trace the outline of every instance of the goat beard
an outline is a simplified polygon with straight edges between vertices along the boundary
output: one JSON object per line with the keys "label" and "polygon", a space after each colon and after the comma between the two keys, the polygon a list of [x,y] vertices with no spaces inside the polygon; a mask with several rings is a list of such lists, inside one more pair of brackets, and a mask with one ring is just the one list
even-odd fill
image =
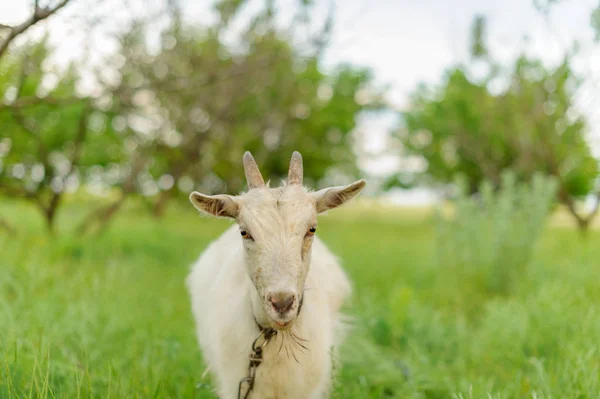
{"label": "goat beard", "polygon": [[277,353],[278,357],[284,350],[288,359],[293,358],[298,364],[302,364],[299,359],[309,350],[309,341],[295,333],[293,327],[293,323],[289,323],[292,324],[289,328],[277,331],[277,336],[281,338],[276,338],[276,343],[280,341]]}

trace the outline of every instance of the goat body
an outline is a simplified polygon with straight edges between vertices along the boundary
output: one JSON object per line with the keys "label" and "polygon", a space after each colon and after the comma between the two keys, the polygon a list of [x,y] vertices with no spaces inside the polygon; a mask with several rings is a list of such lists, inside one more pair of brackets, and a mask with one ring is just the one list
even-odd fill
{"label": "goat body", "polygon": [[[302,308],[294,324],[285,330],[279,330],[264,349],[264,360],[257,369],[256,379],[250,398],[308,399],[329,397],[332,363],[336,345],[340,343],[343,330],[340,308],[351,291],[350,283],[335,257],[316,236],[312,250],[312,258],[306,281]],[[236,226],[232,226],[207,248],[195,264],[186,282],[192,298],[192,309],[196,322],[198,339],[205,361],[216,378],[218,395],[223,399],[237,398],[239,382],[247,376],[250,350],[253,341],[260,331],[255,318],[253,297],[257,292],[247,273],[244,262],[244,249]]]}
{"label": "goat body", "polygon": [[316,236],[317,215],[339,206],[357,196],[366,185],[363,179],[346,186],[332,187],[313,192],[302,186],[303,174],[302,156],[296,152],[292,155],[287,183],[278,188],[270,188],[266,185],[253,157],[248,151],[242,158],[249,191],[238,196],[191,193],[190,200],[197,209],[206,214],[234,219],[238,225],[229,229],[205,250],[187,279],[198,338],[205,360],[215,377],[219,396],[224,399],[237,398],[240,381],[247,377],[252,344],[262,328],[274,329],[276,334],[263,349],[262,356],[249,398],[305,399],[324,398],[329,395],[333,356],[341,339],[342,327],[340,309],[351,290],[349,281],[335,257]]}

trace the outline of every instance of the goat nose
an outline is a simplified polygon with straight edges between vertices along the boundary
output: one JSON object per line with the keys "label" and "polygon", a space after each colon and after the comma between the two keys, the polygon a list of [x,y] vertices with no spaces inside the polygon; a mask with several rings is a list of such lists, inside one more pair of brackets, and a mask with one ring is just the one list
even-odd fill
{"label": "goat nose", "polygon": [[281,314],[285,313],[290,310],[293,304],[296,296],[292,293],[286,292],[277,292],[269,295],[269,300],[276,311]]}

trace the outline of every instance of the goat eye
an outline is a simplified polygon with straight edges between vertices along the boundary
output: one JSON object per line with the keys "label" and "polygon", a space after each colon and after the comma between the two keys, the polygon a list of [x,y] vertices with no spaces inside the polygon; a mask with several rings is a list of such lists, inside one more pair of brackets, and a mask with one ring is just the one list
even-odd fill
{"label": "goat eye", "polygon": [[314,235],[315,231],[316,233],[316,229],[315,227],[311,227],[308,232],[307,235]]}
{"label": "goat eye", "polygon": [[240,233],[243,238],[246,239],[250,239],[252,238],[248,232],[244,230],[243,229]]}

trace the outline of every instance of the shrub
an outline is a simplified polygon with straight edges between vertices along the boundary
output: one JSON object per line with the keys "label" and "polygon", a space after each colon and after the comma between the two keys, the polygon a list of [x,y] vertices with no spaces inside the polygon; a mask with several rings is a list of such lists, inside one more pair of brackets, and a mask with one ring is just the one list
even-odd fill
{"label": "shrub", "polygon": [[[447,277],[435,287],[445,299],[456,305],[470,307],[488,297],[508,294],[513,290],[531,257],[533,248],[543,228],[552,206],[557,186],[554,178],[536,175],[529,184],[518,183],[513,172],[506,172],[502,175],[501,184],[497,189],[489,182],[483,183],[477,196],[469,196],[465,185],[459,181],[459,192],[453,202],[453,215],[446,218],[440,210],[436,213],[436,270],[444,269],[443,275]],[[451,293],[454,297],[448,298],[443,292]]]}

